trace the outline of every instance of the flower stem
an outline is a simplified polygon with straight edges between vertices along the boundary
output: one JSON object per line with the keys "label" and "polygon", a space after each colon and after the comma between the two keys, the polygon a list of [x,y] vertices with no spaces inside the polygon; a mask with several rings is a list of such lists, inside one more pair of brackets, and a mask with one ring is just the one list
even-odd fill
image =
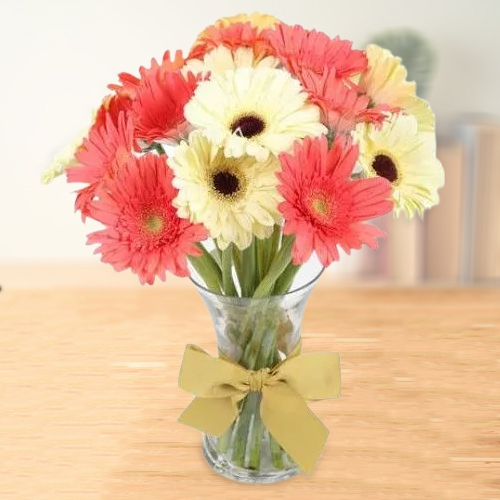
{"label": "flower stem", "polygon": [[271,264],[270,269],[253,294],[253,298],[262,298],[271,295],[277,280],[286,269],[291,260],[291,251],[294,241],[294,235],[290,236],[285,236],[281,247],[279,251],[275,256]]}
{"label": "flower stem", "polygon": [[277,280],[274,287],[273,295],[282,295],[286,294],[289,290],[297,273],[301,267],[290,262],[282,274]]}
{"label": "flower stem", "polygon": [[188,256],[189,261],[191,264],[200,275],[209,289],[217,293],[221,293],[222,279],[222,275],[221,270],[211,255],[200,242],[197,246],[202,251],[202,255],[198,256],[199,257]]}
{"label": "flower stem", "polygon": [[232,256],[233,250],[233,246],[231,243],[226,249],[222,251],[222,287],[223,291],[226,296],[237,296],[236,289],[233,281],[232,272],[233,260]]}

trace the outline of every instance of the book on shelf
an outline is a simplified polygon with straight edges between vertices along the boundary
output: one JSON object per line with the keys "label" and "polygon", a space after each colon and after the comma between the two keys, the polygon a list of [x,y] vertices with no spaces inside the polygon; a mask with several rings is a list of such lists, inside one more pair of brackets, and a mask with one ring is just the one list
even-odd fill
{"label": "book on shelf", "polygon": [[474,118],[466,121],[460,128],[460,133],[464,146],[465,169],[463,178],[462,231],[461,244],[462,250],[460,266],[460,275],[461,281],[467,283],[500,282],[500,121],[487,118]]}
{"label": "book on shelf", "polygon": [[425,213],[424,224],[424,242],[423,246],[424,266],[424,277],[426,281],[450,283],[456,283],[460,281],[462,250],[462,220],[464,216],[463,210],[464,168],[464,146],[460,140],[446,142],[442,140],[437,150],[437,157],[442,163],[445,174],[445,186],[439,190],[440,203]]}

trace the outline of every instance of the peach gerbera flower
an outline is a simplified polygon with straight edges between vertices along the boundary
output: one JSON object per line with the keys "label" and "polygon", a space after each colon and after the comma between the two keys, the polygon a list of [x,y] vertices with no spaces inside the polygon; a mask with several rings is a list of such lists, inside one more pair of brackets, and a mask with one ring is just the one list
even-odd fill
{"label": "peach gerbera flower", "polygon": [[307,30],[298,25],[292,26],[281,23],[271,30],[266,30],[262,33],[268,41],[276,56],[282,63],[294,76],[299,77],[302,70],[307,69],[321,76],[325,70],[334,70],[337,78],[347,78],[365,70],[367,65],[367,58],[361,50],[353,50],[351,41],[342,40],[338,37],[332,39],[322,32]]}
{"label": "peach gerbera flower", "polygon": [[[221,45],[233,50],[243,47],[252,48],[255,60],[258,61],[266,57],[274,54],[270,47],[267,37],[263,36],[263,29],[250,20],[245,22],[228,22],[220,19],[216,24],[208,27],[201,33],[189,53],[188,59],[203,59],[207,53]],[[272,31],[265,22],[263,24],[268,30]]]}
{"label": "peach gerbera flower", "polygon": [[322,121],[328,128],[337,132],[346,133],[352,132],[359,123],[371,123],[379,125],[388,117],[382,112],[385,108],[369,109],[370,100],[368,96],[361,94],[354,88],[349,87],[342,79],[337,78],[335,70],[325,71],[323,75],[319,75],[310,70],[302,70],[300,76],[300,80],[302,84],[309,93],[311,102],[315,103],[322,110]]}
{"label": "peach gerbera flower", "polygon": [[371,179],[349,180],[358,157],[358,148],[338,135],[329,151],[327,137],[307,138],[301,143],[296,143],[293,154],[284,153],[279,156],[283,169],[277,174],[281,184],[278,189],[285,201],[280,204],[279,208],[285,219],[283,232],[288,235],[295,234],[295,240],[292,252],[293,264],[300,265],[307,261],[314,250],[324,267],[339,259],[338,245],[349,255],[351,249],[358,249],[364,244],[372,248],[377,248],[377,237],[386,236],[383,232],[374,226],[364,223],[369,219],[377,217],[389,212],[393,209],[393,203],[389,199],[391,195],[391,186],[386,179],[377,178]]}
{"label": "peach gerbera flower", "polygon": [[255,27],[261,31],[268,28],[271,28],[281,22],[277,18],[271,15],[259,13],[260,12],[254,12],[251,14],[239,14],[225,18],[221,18],[214,23],[214,26],[218,28],[222,27],[226,27],[232,24],[239,23],[243,23],[250,22],[251,25]]}
{"label": "peach gerbera flower", "polygon": [[165,280],[167,271],[179,276],[189,276],[187,256],[201,256],[201,251],[195,244],[207,238],[207,230],[200,224],[192,224],[186,219],[180,219],[171,203],[178,191],[172,186],[173,174],[166,164],[166,157],[150,154],[137,158],[130,158],[109,182],[106,189],[95,203],[94,218],[105,225],[105,229],[89,234],[87,244],[100,244],[94,253],[101,253],[101,260],[112,265],[117,272],[129,268],[139,277],[141,283],[153,284],[155,277]]}
{"label": "peach gerbera flower", "polygon": [[82,145],[75,154],[77,164],[67,168],[66,173],[68,182],[85,183],[89,185],[79,190],[75,203],[75,209],[81,211],[83,221],[88,216],[92,216],[91,208],[94,199],[99,193],[104,182],[115,174],[119,166],[133,156],[134,145],[134,127],[130,118],[126,118],[125,113],[121,113],[118,118],[116,126],[110,114],[105,115],[104,125],[95,125],[90,129],[88,137],[84,140]]}

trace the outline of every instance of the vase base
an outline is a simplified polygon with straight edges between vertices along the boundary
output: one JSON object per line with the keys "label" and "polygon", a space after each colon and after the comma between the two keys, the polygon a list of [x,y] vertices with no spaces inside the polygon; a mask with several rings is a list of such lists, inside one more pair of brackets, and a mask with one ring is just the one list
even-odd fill
{"label": "vase base", "polygon": [[267,484],[279,482],[293,477],[301,473],[301,469],[297,465],[292,465],[283,470],[263,471],[258,471],[236,466],[218,453],[207,435],[203,435],[203,441],[202,448],[204,457],[212,469],[219,474],[229,479],[239,482],[257,484]]}

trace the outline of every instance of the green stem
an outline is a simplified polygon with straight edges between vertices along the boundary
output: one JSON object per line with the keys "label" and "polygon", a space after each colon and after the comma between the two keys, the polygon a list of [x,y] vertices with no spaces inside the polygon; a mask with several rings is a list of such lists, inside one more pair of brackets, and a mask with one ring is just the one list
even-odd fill
{"label": "green stem", "polygon": [[215,242],[215,247],[210,253],[214,260],[221,269],[222,269],[222,253],[220,249],[218,247],[216,243]]}
{"label": "green stem", "polygon": [[235,249],[235,251],[239,253],[235,260],[236,270],[241,290],[241,296],[247,298],[252,296],[254,290],[255,258],[255,249],[254,251],[255,238],[249,247],[242,251]]}
{"label": "green stem", "polygon": [[282,295],[286,294],[289,290],[298,271],[300,270],[301,266],[295,265],[291,262],[290,262],[282,274],[277,280],[273,291],[273,295]]}
{"label": "green stem", "polygon": [[[271,457],[273,465],[275,469],[279,470],[283,469],[284,464],[283,460],[283,456],[285,452],[283,449],[273,436],[269,432],[270,443]],[[273,367],[281,361],[277,346],[273,350],[273,358],[271,364]]]}
{"label": "green stem", "polygon": [[227,453],[228,450],[230,445],[232,435],[233,427],[229,427],[231,428],[226,432],[218,439],[217,444],[218,451],[223,454]]}
{"label": "green stem", "polygon": [[265,245],[265,241],[255,237],[255,242],[254,249],[255,253],[256,269],[256,282],[260,283],[263,279],[266,273],[265,269],[266,253]]}
{"label": "green stem", "polygon": [[244,467],[247,443],[248,444],[248,436],[251,418],[255,411],[255,400],[256,393],[250,393],[243,402],[239,416],[236,423],[235,436],[232,460],[238,467]]}
{"label": "green stem", "polygon": [[237,295],[236,289],[233,280],[232,271],[233,261],[232,254],[233,250],[233,246],[231,243],[222,253],[222,288],[225,295],[233,297]]}
{"label": "green stem", "polygon": [[249,452],[249,467],[255,470],[259,470],[260,466],[262,442],[264,427],[260,417],[260,402],[261,398],[260,394],[255,393],[255,402],[253,402],[253,409],[254,423],[251,436],[249,440],[250,449]]}
{"label": "green stem", "polygon": [[285,270],[291,260],[291,251],[294,241],[294,235],[290,236],[285,236],[283,239],[283,243],[279,251],[275,256],[271,264],[270,269],[253,294],[253,298],[262,298],[271,295],[277,280]]}
{"label": "green stem", "polygon": [[[273,232],[270,239],[270,258],[269,267],[281,244],[282,232],[282,227],[279,225],[275,225],[274,228]],[[267,271],[269,270],[268,268]]]}
{"label": "green stem", "polygon": [[221,270],[211,255],[201,243],[197,245],[203,253],[198,257],[188,256],[190,262],[203,279],[208,288],[215,293],[221,293],[222,277]]}

